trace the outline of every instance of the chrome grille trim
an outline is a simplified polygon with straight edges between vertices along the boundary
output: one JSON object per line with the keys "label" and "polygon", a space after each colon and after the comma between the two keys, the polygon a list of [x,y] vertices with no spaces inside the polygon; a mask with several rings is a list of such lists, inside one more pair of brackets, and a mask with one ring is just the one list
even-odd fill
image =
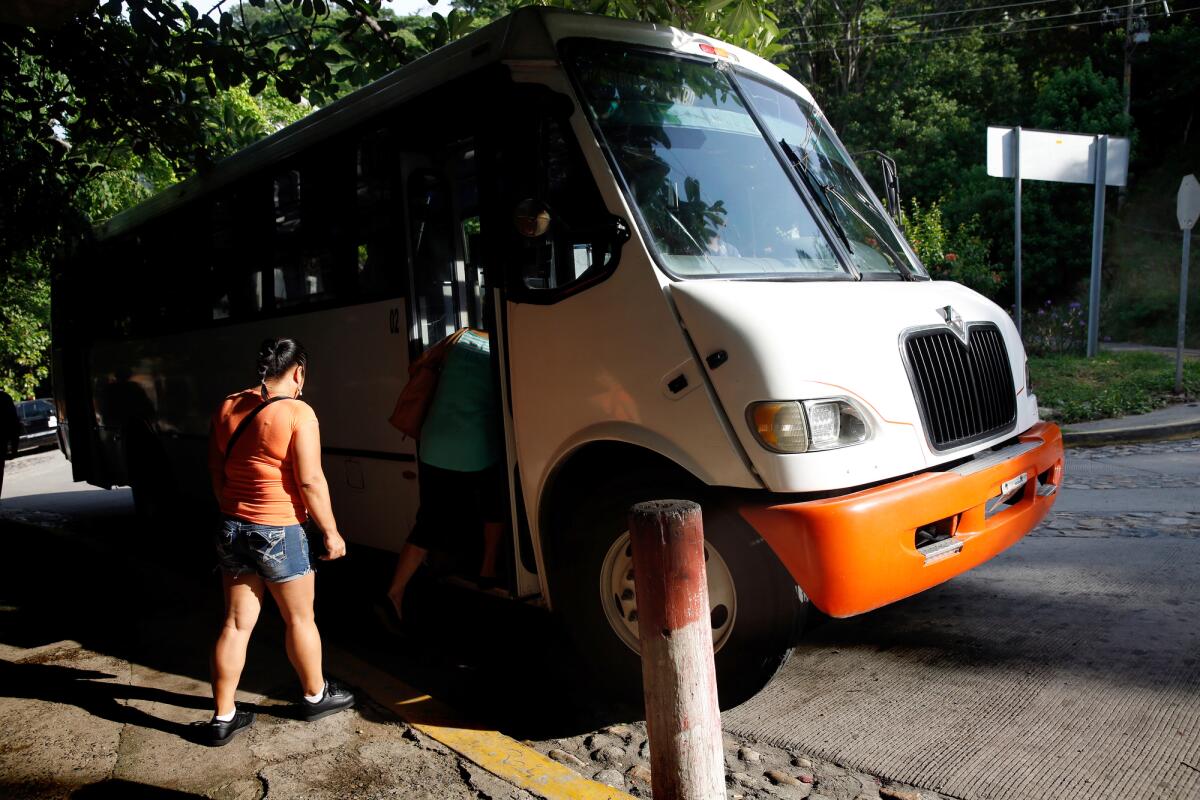
{"label": "chrome grille trim", "polygon": [[1001,332],[994,323],[975,323],[968,326],[966,345],[946,326],[910,330],[901,336],[901,349],[912,389],[930,447],[937,452],[951,451],[1009,430],[1015,426],[1017,411],[1011,366]]}

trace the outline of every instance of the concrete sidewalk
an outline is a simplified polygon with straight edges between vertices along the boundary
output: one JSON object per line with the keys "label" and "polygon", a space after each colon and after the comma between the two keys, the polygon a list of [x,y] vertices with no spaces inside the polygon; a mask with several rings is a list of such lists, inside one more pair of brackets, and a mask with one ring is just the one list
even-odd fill
{"label": "concrete sidewalk", "polygon": [[291,718],[290,704],[265,693],[243,692],[238,701],[259,713],[254,726],[222,749],[193,744],[198,721],[209,714],[208,685],[192,677],[153,669],[122,658],[92,651],[71,640],[29,649],[0,645],[0,673],[7,688],[0,704],[7,730],[0,744],[0,794],[6,798],[111,797],[202,797],[226,799],[387,797],[429,798],[527,797],[367,703],[361,707],[311,724]]}
{"label": "concrete sidewalk", "polygon": [[[219,593],[204,574],[167,573],[147,567],[137,551],[154,544],[153,540],[90,542],[86,536],[0,520],[0,665],[0,714],[6,723],[0,738],[0,798],[151,798],[202,797],[244,800],[264,798],[494,798],[498,800],[534,800],[532,795],[498,778],[393,715],[360,690],[358,708],[311,723],[295,718],[296,680],[282,649],[282,626],[274,608],[265,608],[251,645],[238,702],[259,714],[254,726],[220,749],[197,743],[198,726],[211,717],[207,656],[220,611]],[[326,647],[326,667],[333,677],[356,683],[358,676],[339,671],[342,659],[336,647]]]}

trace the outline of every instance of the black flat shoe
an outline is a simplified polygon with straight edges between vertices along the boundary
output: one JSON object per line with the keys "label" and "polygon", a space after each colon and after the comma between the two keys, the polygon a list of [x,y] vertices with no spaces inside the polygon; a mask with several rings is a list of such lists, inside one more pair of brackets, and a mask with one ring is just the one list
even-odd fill
{"label": "black flat shoe", "polygon": [[321,700],[315,703],[302,699],[300,703],[300,717],[307,721],[315,721],[331,715],[354,706],[356,702],[354,694],[344,687],[333,681],[327,681]]}
{"label": "black flat shoe", "polygon": [[214,718],[207,727],[205,743],[210,746],[217,747],[226,745],[241,731],[249,727],[256,719],[255,713],[248,711],[236,710],[233,719],[229,721],[219,721]]}

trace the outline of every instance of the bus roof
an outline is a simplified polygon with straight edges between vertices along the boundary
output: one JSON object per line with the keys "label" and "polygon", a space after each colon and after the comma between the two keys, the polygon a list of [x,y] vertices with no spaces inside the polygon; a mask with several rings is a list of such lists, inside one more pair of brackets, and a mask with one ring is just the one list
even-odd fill
{"label": "bus roof", "polygon": [[712,38],[663,25],[623,20],[550,7],[526,6],[420,58],[226,158],[207,171],[176,184],[135,207],[95,226],[95,233],[100,240],[116,236],[265,167],[291,157],[311,145],[349,129],[379,113],[485,65],[497,62],[543,61],[557,59],[556,43],[565,38],[582,37],[623,42],[726,60],[779,84],[816,106],[810,92],[787,73],[754,54]]}

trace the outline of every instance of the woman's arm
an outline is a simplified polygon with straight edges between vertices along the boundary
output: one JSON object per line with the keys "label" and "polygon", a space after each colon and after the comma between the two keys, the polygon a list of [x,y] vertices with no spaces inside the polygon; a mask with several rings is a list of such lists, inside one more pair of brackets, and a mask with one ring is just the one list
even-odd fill
{"label": "woman's arm", "polygon": [[338,532],[331,505],[327,483],[321,464],[321,452],[319,427],[315,418],[300,423],[295,430],[292,441],[294,474],[309,514],[323,532],[326,554],[320,557],[325,560],[333,560],[346,554],[345,542]]}

